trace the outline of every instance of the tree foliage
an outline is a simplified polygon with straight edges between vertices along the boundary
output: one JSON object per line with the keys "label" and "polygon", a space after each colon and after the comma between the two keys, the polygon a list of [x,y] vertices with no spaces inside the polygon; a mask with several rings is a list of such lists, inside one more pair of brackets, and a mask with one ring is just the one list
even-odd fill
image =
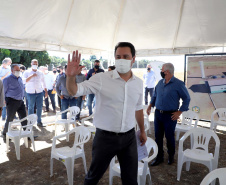
{"label": "tree foliage", "polygon": [[0,61],[1,61],[6,57],[10,57],[12,59],[12,63],[15,63],[22,64],[27,67],[30,67],[32,58],[33,59],[37,59],[39,63],[40,67],[41,65],[45,65],[43,66],[50,64],[51,60],[47,51],[36,51],[18,50],[4,49],[0,49]]}

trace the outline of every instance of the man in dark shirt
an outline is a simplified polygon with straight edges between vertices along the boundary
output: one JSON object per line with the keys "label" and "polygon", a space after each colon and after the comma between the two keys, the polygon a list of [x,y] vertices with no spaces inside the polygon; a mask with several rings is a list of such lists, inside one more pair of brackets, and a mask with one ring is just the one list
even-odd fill
{"label": "man in dark shirt", "polygon": [[[99,60],[95,60],[94,63],[94,68],[89,70],[88,74],[87,75],[87,80],[88,80],[94,75],[97,73],[104,72],[104,70],[102,69],[100,69],[100,62]],[[90,116],[93,112],[92,111],[92,105],[95,95],[93,94],[89,94],[88,97],[88,101],[87,105],[88,104],[89,114]],[[94,105],[95,107],[95,103],[94,101]]]}
{"label": "man in dark shirt", "polygon": [[[24,95],[24,87],[23,82],[20,76],[20,68],[17,64],[13,64],[12,63],[11,68],[12,73],[3,80],[4,91],[6,104],[7,113],[7,117],[5,125],[3,132],[3,136],[6,136],[7,131],[8,133],[8,128],[9,122],[12,122],[15,116],[16,112],[18,113],[20,119],[24,119],[22,118],[26,117],[26,112],[24,103],[23,99]],[[27,125],[27,121],[23,121],[22,124],[22,126]]]}
{"label": "man in dark shirt", "polygon": [[[158,146],[158,154],[156,158],[150,166],[155,166],[163,162],[164,155],[163,146],[163,140],[164,134],[167,140],[168,156],[168,163],[169,165],[174,162],[175,146],[175,140],[174,135],[175,129],[177,122],[177,120],[183,111],[187,111],[189,106],[190,98],[189,94],[186,87],[185,88],[185,83],[174,77],[174,68],[173,64],[169,63],[165,63],[162,67],[161,75],[163,79],[159,81],[155,88],[153,97],[151,98],[151,102],[147,110],[147,114],[149,115],[152,107],[156,106],[154,123],[155,129],[155,139]],[[182,104],[179,108],[180,100],[181,99],[183,100]]]}

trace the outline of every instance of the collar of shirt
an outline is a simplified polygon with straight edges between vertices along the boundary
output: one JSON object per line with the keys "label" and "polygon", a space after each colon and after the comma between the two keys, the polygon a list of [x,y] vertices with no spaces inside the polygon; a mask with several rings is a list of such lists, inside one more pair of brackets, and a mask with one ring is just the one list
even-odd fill
{"label": "collar of shirt", "polygon": [[[169,81],[168,83],[173,83],[175,81],[175,77],[173,76]],[[165,85],[165,79],[164,77],[163,82]]]}
{"label": "collar of shirt", "polygon": [[[118,70],[113,70],[113,74],[112,78],[114,79],[121,78],[117,71]],[[136,77],[131,70],[132,74],[132,75],[131,79],[134,80],[136,79]]]}

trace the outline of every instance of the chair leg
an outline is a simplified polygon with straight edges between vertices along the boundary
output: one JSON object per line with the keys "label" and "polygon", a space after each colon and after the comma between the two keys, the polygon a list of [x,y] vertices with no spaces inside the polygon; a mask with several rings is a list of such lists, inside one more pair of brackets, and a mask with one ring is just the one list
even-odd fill
{"label": "chair leg", "polygon": [[[69,124],[66,123],[65,126],[65,132],[66,134],[69,130]],[[69,136],[67,134],[66,139],[66,141],[69,142]]]}
{"label": "chair leg", "polygon": [[20,139],[18,138],[13,138],[13,140],[15,147],[16,152],[17,160],[20,160]]}
{"label": "chair leg", "polygon": [[54,176],[53,175],[53,159],[51,155],[50,164],[50,177]]}
{"label": "chair leg", "polygon": [[84,154],[84,152],[82,156],[83,162],[85,173],[87,173],[87,172],[86,159]]}
{"label": "chair leg", "polygon": [[30,139],[31,139],[34,151],[35,152],[36,152],[34,140],[33,134],[32,136],[31,134]]}
{"label": "chair leg", "polygon": [[55,122],[55,136],[57,136],[57,124]]}
{"label": "chair leg", "polygon": [[178,142],[179,139],[180,131],[176,131],[176,139]]}
{"label": "chair leg", "polygon": [[73,181],[74,171],[74,159],[72,158],[68,158],[65,160],[65,164],[67,171],[68,183],[69,185],[73,185]]}
{"label": "chair leg", "polygon": [[188,161],[186,163],[186,171],[189,171],[190,169],[190,163],[192,162]]}
{"label": "chair leg", "polygon": [[22,138],[24,139],[25,147],[28,148],[28,138],[26,137]]}
{"label": "chair leg", "polygon": [[[178,157],[177,171],[177,180],[180,181],[180,178],[183,164],[183,160],[182,159]],[[179,155],[179,154],[178,153],[178,155]]]}
{"label": "chair leg", "polygon": [[149,185],[152,185],[151,177],[150,170],[149,170],[147,175],[148,177],[147,176],[147,181]]}
{"label": "chair leg", "polygon": [[8,154],[9,150],[9,138],[7,134],[6,136],[6,151]]}

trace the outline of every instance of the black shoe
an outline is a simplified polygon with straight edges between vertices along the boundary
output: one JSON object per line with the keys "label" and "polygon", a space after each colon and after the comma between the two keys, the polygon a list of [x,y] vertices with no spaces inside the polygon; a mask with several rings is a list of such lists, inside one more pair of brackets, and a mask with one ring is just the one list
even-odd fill
{"label": "black shoe", "polygon": [[170,166],[173,162],[174,164],[174,157],[169,157],[168,159],[168,163]]}
{"label": "black shoe", "polygon": [[151,166],[156,166],[160,164],[164,161],[163,158],[156,158],[151,164]]}
{"label": "black shoe", "polygon": [[[34,140],[35,139],[39,136],[33,136]],[[30,137],[28,137],[28,140],[30,140]]]}
{"label": "black shoe", "polygon": [[42,127],[47,127],[43,125],[41,121],[40,123],[37,123],[37,126]]}
{"label": "black shoe", "polygon": [[44,110],[44,112],[49,112],[49,110]]}

